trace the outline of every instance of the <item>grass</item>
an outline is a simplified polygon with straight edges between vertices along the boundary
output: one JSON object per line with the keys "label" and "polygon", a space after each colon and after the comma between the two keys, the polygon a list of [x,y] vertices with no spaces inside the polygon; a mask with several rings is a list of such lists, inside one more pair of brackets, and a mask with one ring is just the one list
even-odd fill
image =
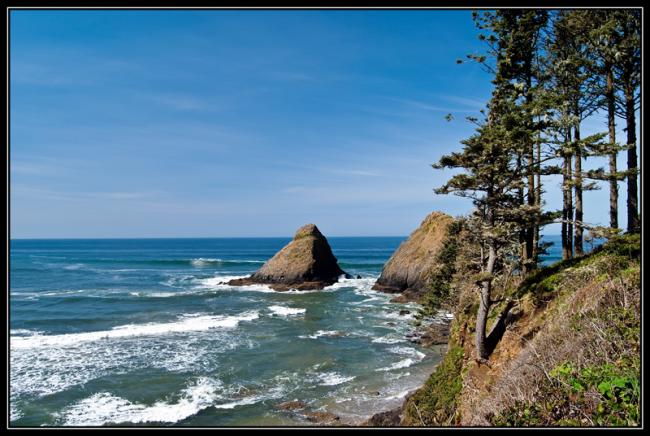
{"label": "grass", "polygon": [[423,386],[413,396],[409,398],[404,408],[404,425],[420,426],[447,425],[453,420],[456,410],[456,404],[457,398],[462,388],[462,374],[464,351],[462,347],[456,345],[452,345],[439,365]]}
{"label": "grass", "polygon": [[[638,426],[640,422],[640,238],[638,234],[629,234],[614,238],[585,257],[557,263],[537,271],[515,288],[503,291],[504,296],[514,297],[519,302],[518,309],[523,315],[513,323],[510,337],[499,344],[500,350],[494,357],[493,367],[483,371],[469,371],[472,365],[476,296],[470,293],[461,298],[452,326],[448,351],[443,360],[421,389],[405,402],[402,424],[414,426],[439,426],[478,422],[482,425],[513,426]],[[491,319],[498,311],[498,304],[491,310]],[[463,384],[476,388],[463,390]]]}

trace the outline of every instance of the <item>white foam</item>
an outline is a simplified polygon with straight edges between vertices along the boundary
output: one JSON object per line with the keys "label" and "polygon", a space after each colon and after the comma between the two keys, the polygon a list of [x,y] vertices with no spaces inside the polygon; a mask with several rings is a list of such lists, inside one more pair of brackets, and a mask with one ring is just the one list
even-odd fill
{"label": "white foam", "polygon": [[384,319],[397,320],[409,320],[414,319],[415,314],[413,310],[411,310],[410,313],[406,314],[400,315],[398,311],[384,311],[378,314],[378,316],[384,318]]}
{"label": "white foam", "polygon": [[305,339],[307,338],[314,339],[316,339],[323,336],[329,337],[333,337],[340,336],[342,332],[336,331],[329,331],[319,330],[313,334],[309,335],[301,335],[297,337]]}
{"label": "white foam", "polygon": [[55,291],[42,293],[36,294],[39,296],[58,296],[63,295],[76,294],[85,292],[86,291],[82,289],[80,290],[71,290]]}
{"label": "white foam", "polygon": [[212,263],[219,263],[223,261],[221,259],[203,258],[198,258],[196,259],[192,259],[190,262],[193,266],[198,267],[204,266],[208,265]]}
{"label": "white foam", "polygon": [[213,405],[214,408],[221,409],[232,409],[238,406],[254,404],[260,401],[265,398],[262,396],[253,396],[240,400],[223,404]]}
{"label": "white foam", "polygon": [[201,287],[213,290],[229,290],[263,292],[274,293],[276,292],[267,285],[257,284],[242,286],[235,286],[226,284],[231,280],[245,278],[249,276],[219,276],[211,278],[199,279],[195,280],[199,287]]}
{"label": "white foam", "polygon": [[322,373],[317,375],[317,379],[321,382],[319,385],[324,386],[333,386],[348,382],[353,380],[356,378],[353,376],[349,376],[347,377],[335,372],[328,372],[326,373]]}
{"label": "white foam", "polygon": [[27,336],[36,335],[42,333],[41,331],[24,329],[11,329],[10,332],[10,336]]}
{"label": "white foam", "polygon": [[410,356],[419,360],[422,360],[425,356],[425,354],[415,349],[416,348],[401,346],[396,347],[392,347],[387,350],[390,352],[396,354]]}
{"label": "white foam", "polygon": [[10,402],[10,421],[14,421],[19,419],[23,417],[24,415],[22,411],[18,409],[14,402]]}
{"label": "white foam", "polygon": [[186,388],[177,402],[171,403],[160,401],[150,406],[138,403],[133,403],[125,399],[106,392],[97,393],[80,401],[64,410],[62,414],[63,426],[99,426],[111,423],[144,423],[151,422],[174,423],[193,415],[206,408],[212,406],[219,396],[217,391],[222,388],[221,383],[215,380],[202,377],[193,385]]}
{"label": "white foam", "polygon": [[374,343],[393,344],[402,342],[406,342],[406,340],[402,338],[397,338],[389,336],[385,336],[383,337],[379,337],[372,340],[373,344]]}
{"label": "white foam", "polygon": [[402,360],[391,365],[390,366],[376,369],[375,371],[379,372],[382,371],[388,371],[409,367],[415,363],[416,363],[416,361],[410,358],[409,358]]}
{"label": "white foam", "polygon": [[176,292],[130,292],[129,295],[139,297],[162,298],[167,298],[182,295],[186,295],[190,293]]}
{"label": "white foam", "polygon": [[301,308],[292,308],[283,306],[274,305],[268,307],[275,315],[284,316],[290,316],[301,315],[305,313],[307,309]]}
{"label": "white foam", "polygon": [[11,349],[18,349],[42,347],[58,347],[73,346],[83,342],[105,340],[137,336],[144,336],[159,335],[182,332],[201,331],[218,328],[235,328],[240,321],[249,321],[259,318],[259,312],[252,311],[233,316],[215,315],[184,315],[178,321],[165,323],[131,324],[114,327],[112,330],[54,335],[34,335],[26,337],[18,336],[9,338]]}
{"label": "white foam", "polygon": [[384,397],[384,400],[388,400],[401,399],[407,396],[410,391],[412,390],[405,390],[391,396]]}
{"label": "white foam", "polygon": [[246,331],[239,329],[214,329],[184,333],[182,340],[166,335],[124,338],[117,340],[81,342],[75,345],[13,349],[10,354],[11,365],[10,380],[12,402],[20,400],[26,395],[30,398],[53,394],[107,375],[128,373],[132,371],[154,368],[170,372],[191,373],[202,373],[213,370],[220,360],[220,355],[241,347],[253,348],[259,344],[248,337]]}
{"label": "white foam", "polygon": [[324,288],[326,290],[337,290],[343,288],[355,288],[355,293],[372,292],[371,289],[375,282],[376,282],[376,278],[368,277],[370,278],[362,278],[358,279],[354,278],[349,279],[341,276],[337,282],[331,285]]}
{"label": "white foam", "polygon": [[83,268],[85,265],[81,263],[78,263],[69,265],[63,267],[63,269],[70,270],[77,270]]}

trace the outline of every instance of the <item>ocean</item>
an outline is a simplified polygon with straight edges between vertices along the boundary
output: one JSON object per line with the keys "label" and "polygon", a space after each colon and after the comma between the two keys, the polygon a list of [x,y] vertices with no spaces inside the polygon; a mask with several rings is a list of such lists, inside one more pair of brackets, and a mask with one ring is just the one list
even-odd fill
{"label": "ocean", "polygon": [[[389,303],[392,296],[370,290],[386,262],[405,237],[332,237],[328,239],[341,267],[356,278],[343,280],[321,291],[274,292],[265,286],[231,287],[220,282],[253,273],[291,238],[117,239],[77,240],[10,240],[10,426],[139,426],[143,425],[210,426],[313,426],[303,412],[279,409],[277,404],[298,399],[312,412],[325,411],[341,416],[341,423],[356,424],[374,413],[398,406],[408,392],[422,384],[443,356],[445,346],[422,348],[406,340],[418,305]],[[557,242],[545,262],[558,260]]]}

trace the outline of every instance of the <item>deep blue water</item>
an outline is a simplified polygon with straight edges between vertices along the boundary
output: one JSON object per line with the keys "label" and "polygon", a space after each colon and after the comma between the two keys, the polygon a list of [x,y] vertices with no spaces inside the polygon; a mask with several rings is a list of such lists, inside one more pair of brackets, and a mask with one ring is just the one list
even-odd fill
{"label": "deep blue water", "polygon": [[[10,399],[12,425],[88,425],[123,424],[213,426],[248,425],[310,425],[301,414],[277,409],[277,403],[296,399],[307,403],[312,411],[331,411],[353,424],[373,413],[399,404],[408,391],[420,385],[440,359],[442,348],[423,349],[405,340],[417,306],[388,303],[391,296],[369,290],[384,264],[404,237],[335,238],[328,239],[342,269],[362,279],[345,280],[322,291],[276,293],[264,286],[232,287],[220,283],[228,278],[251,274],[291,239],[287,238],[92,240],[12,240],[10,247]],[[554,246],[547,261],[557,260],[559,252]],[[399,310],[405,308],[412,313],[399,316]]]}

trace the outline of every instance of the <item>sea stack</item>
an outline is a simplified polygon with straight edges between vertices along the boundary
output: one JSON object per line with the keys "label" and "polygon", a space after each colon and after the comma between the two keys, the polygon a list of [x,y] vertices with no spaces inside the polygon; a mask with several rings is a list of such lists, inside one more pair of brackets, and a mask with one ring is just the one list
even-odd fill
{"label": "sea stack", "polygon": [[379,278],[371,289],[389,293],[402,293],[393,300],[399,302],[418,301],[428,288],[431,276],[437,266],[436,260],[437,254],[441,249],[449,231],[449,227],[455,218],[440,212],[433,212],[424,219],[419,228],[412,233],[407,240],[402,243],[385,265]]}
{"label": "sea stack", "polygon": [[251,276],[247,278],[232,280],[227,284],[237,286],[256,284],[266,284],[276,291],[286,291],[292,289],[302,290],[321,289],[338,281],[341,275],[349,276],[338,266],[337,260],[334,256],[327,240],[314,224],[307,224],[298,229],[292,241],[284,247]]}

